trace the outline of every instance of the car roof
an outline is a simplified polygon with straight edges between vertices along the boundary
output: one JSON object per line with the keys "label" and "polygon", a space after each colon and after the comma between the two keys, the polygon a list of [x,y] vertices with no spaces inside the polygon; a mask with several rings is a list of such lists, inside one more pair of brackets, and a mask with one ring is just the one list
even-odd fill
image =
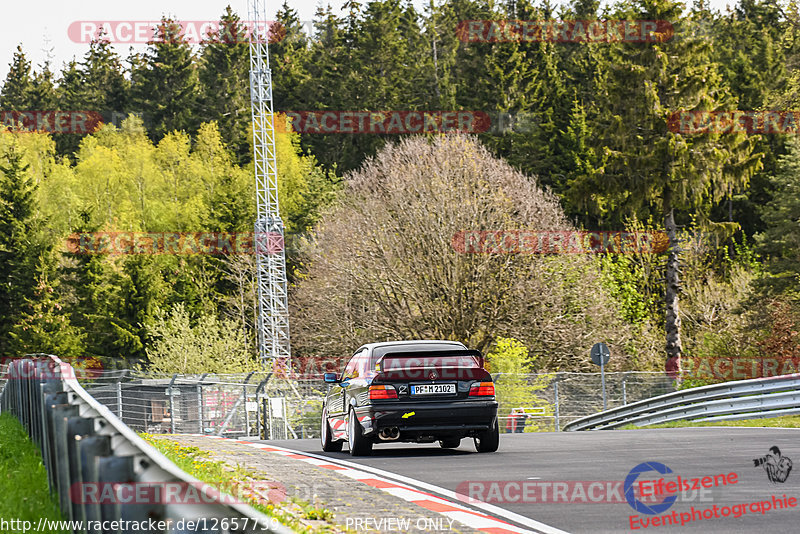
{"label": "car roof", "polygon": [[397,345],[440,344],[450,344],[465,348],[467,347],[461,342],[449,340],[400,340],[398,341],[391,341],[371,343],[362,345],[358,350],[365,348],[372,350],[376,348]]}

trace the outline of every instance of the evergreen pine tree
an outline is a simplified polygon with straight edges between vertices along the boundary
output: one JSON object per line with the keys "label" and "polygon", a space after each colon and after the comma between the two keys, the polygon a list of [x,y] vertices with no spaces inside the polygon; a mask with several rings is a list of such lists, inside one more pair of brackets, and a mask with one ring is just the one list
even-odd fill
{"label": "evergreen pine tree", "polygon": [[250,124],[249,51],[247,36],[247,28],[242,24],[238,15],[228,6],[220,21],[219,30],[204,40],[200,54],[199,81],[202,89],[197,112],[204,122],[217,121],[224,141],[238,163],[243,163],[251,160]]}
{"label": "evergreen pine tree", "polygon": [[10,145],[0,160],[0,318],[0,355],[11,356],[12,345],[9,332],[25,308],[26,302],[33,299],[42,262],[50,249],[42,233],[42,222],[37,215],[37,210],[35,194],[36,186],[29,172],[29,165],[25,164],[20,149],[15,145]]}
{"label": "evergreen pine tree", "polygon": [[305,33],[296,11],[289,6],[285,1],[276,14],[276,20],[270,29],[270,37],[269,48],[273,85],[273,96],[275,109],[282,112],[312,109],[307,107],[309,96],[313,101],[314,95],[306,94],[303,89],[309,81],[309,40]]}
{"label": "evergreen pine tree", "polygon": [[191,132],[195,130],[199,122],[194,112],[198,95],[197,71],[191,46],[181,34],[181,26],[177,21],[164,17],[157,28],[154,40],[150,42],[142,62],[136,61],[132,75],[133,111],[145,114],[149,135],[155,140],[159,140],[168,132],[181,130]]}
{"label": "evergreen pine tree", "polygon": [[115,52],[109,40],[101,35],[91,41],[89,48],[80,64],[80,71],[84,78],[84,105],[86,109],[99,112],[105,115],[115,112],[121,113],[127,110],[128,104],[129,83],[125,78],[121,57]]}
{"label": "evergreen pine tree", "polygon": [[[723,134],[707,133],[692,135],[670,128],[670,120],[675,112],[728,110],[734,105],[723,84],[708,41],[691,36],[660,42],[621,44],[610,48],[609,88],[600,103],[606,127],[596,135],[597,146],[609,154],[604,173],[579,186],[585,190],[593,187],[604,194],[619,222],[626,214],[636,214],[641,220],[652,214],[662,219],[670,242],[666,271],[666,355],[678,361],[682,351],[679,302],[680,283],[678,229],[676,215],[690,213],[701,220],[709,218],[708,206],[721,201],[730,191],[743,187],[760,164],[759,155],[753,154],[752,143],[741,134]],[[637,0],[627,5],[622,5],[613,18],[624,20],[671,20],[677,35],[683,35],[684,25],[693,19],[682,16],[683,4],[670,0]]]}
{"label": "evergreen pine tree", "polygon": [[773,295],[787,292],[800,305],[800,227],[797,223],[800,218],[800,142],[795,137],[788,142],[789,153],[779,159],[779,171],[770,181],[775,192],[773,197],[761,210],[762,217],[768,226],[764,232],[757,235],[758,250],[764,257],[768,275],[761,284],[764,292]]}
{"label": "evergreen pine tree", "polygon": [[8,73],[0,91],[0,109],[7,111],[30,111],[31,95],[34,89],[34,84],[31,69],[31,64],[27,59],[20,44],[15,53]]}

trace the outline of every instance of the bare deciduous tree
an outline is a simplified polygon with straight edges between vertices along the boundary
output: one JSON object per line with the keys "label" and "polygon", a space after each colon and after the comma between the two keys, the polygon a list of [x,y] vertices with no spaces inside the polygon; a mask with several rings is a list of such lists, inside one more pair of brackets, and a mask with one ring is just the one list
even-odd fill
{"label": "bare deciduous tree", "polygon": [[[555,197],[538,186],[535,179],[525,176],[493,156],[475,140],[462,136],[446,136],[433,139],[411,138],[389,146],[349,176],[339,203],[325,214],[306,250],[305,269],[291,295],[294,350],[297,354],[334,359],[345,357],[363,342],[418,338],[461,340],[472,348],[486,351],[497,336],[510,336],[524,341],[538,357],[540,366],[551,369],[589,369],[588,350],[595,341],[605,340],[620,349],[633,340],[600,285],[596,260],[582,255],[557,255],[461,253],[453,245],[454,234],[471,230],[572,230]],[[621,357],[615,365],[624,366]]]}

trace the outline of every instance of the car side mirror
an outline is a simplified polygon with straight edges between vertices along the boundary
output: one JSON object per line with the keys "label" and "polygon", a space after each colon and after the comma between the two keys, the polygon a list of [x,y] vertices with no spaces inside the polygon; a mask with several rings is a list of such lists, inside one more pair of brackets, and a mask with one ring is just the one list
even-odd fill
{"label": "car side mirror", "polygon": [[338,373],[330,372],[332,373],[324,373],[323,379],[325,383],[339,383],[340,381]]}

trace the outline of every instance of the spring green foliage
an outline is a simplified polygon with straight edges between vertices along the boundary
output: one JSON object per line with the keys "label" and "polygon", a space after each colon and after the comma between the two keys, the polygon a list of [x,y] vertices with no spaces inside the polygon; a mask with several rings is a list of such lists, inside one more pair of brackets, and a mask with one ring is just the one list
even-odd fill
{"label": "spring green foliage", "polygon": [[[55,522],[63,519],[58,507],[57,500],[49,491],[47,475],[40,452],[28,436],[23,426],[11,414],[3,413],[0,417],[0,473],[0,493],[3,497],[0,501],[0,516],[6,520],[17,519],[37,524],[41,517]],[[51,532],[62,532],[51,529]]]}
{"label": "spring green foliage", "polygon": [[146,350],[148,359],[147,372],[161,374],[244,373],[258,369],[257,362],[247,350],[246,333],[233,321],[220,320],[214,315],[203,315],[193,321],[183,305],[179,303],[167,312],[157,309],[148,330],[153,340],[152,345]]}
{"label": "spring green foliage", "polygon": [[[66,247],[69,234],[88,232],[251,232],[256,206],[252,168],[238,166],[225,145],[216,123],[201,124],[194,136],[174,131],[153,144],[140,118],[128,118],[118,130],[111,124],[82,140],[72,163],[58,158],[56,144],[48,135],[23,133],[0,136],[0,255],[2,259],[0,293],[0,350],[3,355],[47,351],[66,357],[93,356],[144,361],[148,344],[155,358],[168,341],[191,346],[193,342],[169,338],[177,330],[166,328],[163,314],[175,313],[177,303],[191,329],[211,327],[224,334],[219,346],[192,355],[216,359],[221,373],[228,362],[230,373],[250,364],[220,357],[221,352],[236,346],[235,353],[255,350],[249,323],[249,297],[238,300],[240,308],[230,309],[225,297],[233,292],[248,295],[244,281],[253,275],[230,281],[230,262],[247,259],[189,255],[73,254]],[[296,133],[283,133],[277,136],[279,187],[285,200],[282,213],[288,231],[304,231],[316,221],[318,211],[331,201],[337,186],[335,176],[318,168],[314,158],[302,155]],[[160,324],[157,335],[149,330]]]}
{"label": "spring green foliage", "polygon": [[[533,370],[535,357],[531,356],[527,347],[514,338],[496,338],[493,348],[486,354],[486,363],[487,367],[493,375],[500,374],[495,380],[495,391],[500,407],[497,416],[503,418],[509,416],[513,408],[535,409],[531,413],[539,413],[538,408],[544,408],[544,415],[551,416],[553,408],[551,404],[536,395],[536,392],[548,388],[552,380],[552,376],[545,374],[536,375],[531,383],[530,374]],[[547,423],[533,423],[529,421],[525,426],[525,432],[532,432],[552,427]]]}

